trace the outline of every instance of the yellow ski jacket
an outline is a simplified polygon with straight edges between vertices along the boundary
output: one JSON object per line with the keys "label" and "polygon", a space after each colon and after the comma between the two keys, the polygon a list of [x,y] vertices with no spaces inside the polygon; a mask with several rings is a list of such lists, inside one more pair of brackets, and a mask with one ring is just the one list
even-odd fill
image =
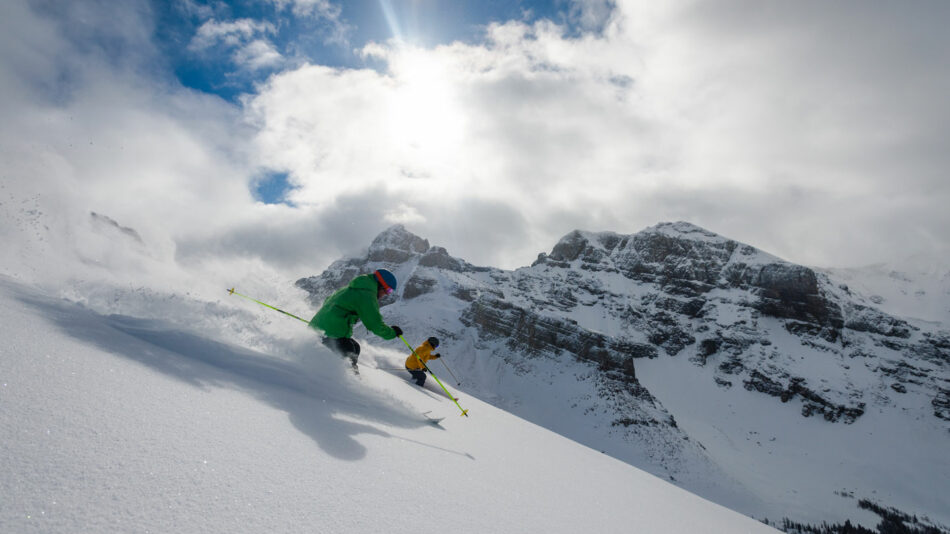
{"label": "yellow ski jacket", "polygon": [[418,360],[420,359],[424,362],[441,357],[437,354],[433,356],[432,352],[434,349],[427,340],[415,349],[415,355],[410,354],[406,360],[405,365],[408,370],[422,370],[426,367]]}

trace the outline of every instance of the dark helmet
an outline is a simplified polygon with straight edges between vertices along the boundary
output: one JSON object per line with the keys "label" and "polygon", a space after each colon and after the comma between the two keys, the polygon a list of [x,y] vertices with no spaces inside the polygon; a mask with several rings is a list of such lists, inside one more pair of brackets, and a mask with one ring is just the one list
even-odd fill
{"label": "dark helmet", "polygon": [[429,337],[427,341],[433,348],[437,348],[439,345],[439,340],[435,337]]}
{"label": "dark helmet", "polygon": [[380,287],[386,290],[387,294],[393,292],[397,287],[397,281],[395,276],[389,270],[383,269],[377,269],[374,273],[375,278]]}

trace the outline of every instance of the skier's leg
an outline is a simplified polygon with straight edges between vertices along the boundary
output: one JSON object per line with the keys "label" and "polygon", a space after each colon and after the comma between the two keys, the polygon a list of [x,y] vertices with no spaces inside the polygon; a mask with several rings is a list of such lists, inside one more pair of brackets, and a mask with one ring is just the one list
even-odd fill
{"label": "skier's leg", "polygon": [[321,341],[323,345],[330,349],[333,352],[339,355],[344,355],[343,349],[340,345],[341,338],[335,338],[323,337]]}
{"label": "skier's leg", "polygon": [[418,386],[424,386],[426,379],[426,374],[424,371],[407,369],[411,375],[413,379]]}
{"label": "skier's leg", "polygon": [[341,343],[344,347],[344,354],[349,359],[354,370],[357,368],[357,363],[361,348],[357,342],[351,338],[342,338]]}
{"label": "skier's leg", "polygon": [[329,348],[334,352],[349,359],[353,367],[356,368],[357,362],[360,352],[360,346],[356,341],[351,338],[332,338],[324,337],[322,340],[323,344]]}

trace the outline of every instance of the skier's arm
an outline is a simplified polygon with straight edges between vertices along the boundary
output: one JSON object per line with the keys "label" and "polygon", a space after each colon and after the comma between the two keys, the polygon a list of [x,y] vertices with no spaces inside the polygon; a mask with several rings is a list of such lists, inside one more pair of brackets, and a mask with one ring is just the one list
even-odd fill
{"label": "skier's arm", "polygon": [[389,326],[385,324],[379,310],[378,302],[374,295],[368,295],[360,300],[358,312],[361,320],[367,329],[382,338],[387,340],[394,339],[397,335],[395,331]]}

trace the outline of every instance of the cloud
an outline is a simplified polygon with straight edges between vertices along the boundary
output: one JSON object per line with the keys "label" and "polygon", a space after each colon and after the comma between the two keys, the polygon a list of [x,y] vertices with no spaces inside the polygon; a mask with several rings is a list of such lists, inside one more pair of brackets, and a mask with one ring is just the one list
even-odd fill
{"label": "cloud", "polygon": [[[651,124],[651,118],[627,100],[633,72],[611,66],[583,62],[584,45],[564,37],[562,28],[546,22],[533,26],[511,23],[490,27],[487,45],[454,44],[430,50],[394,44],[368,46],[365,55],[386,61],[388,72],[334,69],[312,65],[274,75],[245,108],[259,130],[256,143],[264,165],[287,170],[296,189],[290,196],[295,204],[320,210],[340,196],[384,191],[419,219],[411,228],[456,228],[455,235],[466,234],[458,252],[477,262],[499,262],[507,267],[523,265],[549,246],[527,241],[513,249],[509,235],[530,235],[550,244],[572,228],[550,226],[539,232],[492,224],[500,213],[518,213],[504,221],[532,227],[545,223],[550,211],[585,213],[624,208],[617,186],[629,177],[618,172],[660,165],[664,135]],[[482,232],[463,232],[456,227],[459,219],[478,226]]]}
{"label": "cloud", "polygon": [[267,40],[257,39],[245,45],[235,52],[234,59],[237,64],[246,66],[252,70],[257,70],[265,68],[271,68],[279,66],[284,60],[283,56],[279,53],[274,45]]}
{"label": "cloud", "polygon": [[334,4],[328,0],[269,0],[280,9],[285,9],[289,7],[296,16],[311,16],[333,20],[339,20],[341,12],[340,6]]}
{"label": "cloud", "polygon": [[601,32],[609,23],[611,18],[616,10],[616,3],[612,0],[572,0],[568,11],[569,18],[574,20],[579,27],[584,31],[588,31]]}
{"label": "cloud", "polygon": [[[950,253],[946,140],[950,111],[943,103],[950,81],[942,52],[948,44],[939,23],[948,8],[940,3],[902,9],[879,3],[765,5],[726,1],[714,10],[707,3],[618,2],[597,30],[576,34],[553,22],[503,22],[486,27],[483,40],[425,48],[392,43],[373,43],[361,49],[366,62],[381,69],[280,62],[272,38],[276,27],[260,20],[208,21],[191,42],[195,51],[224,50],[248,69],[278,69],[236,105],[179,86],[151,39],[154,22],[144,1],[106,8],[98,2],[71,1],[65,11],[42,10],[24,1],[10,1],[0,22],[0,152],[2,231],[12,257],[38,245],[38,234],[51,251],[83,249],[88,262],[109,265],[115,253],[87,235],[91,210],[138,232],[150,255],[177,268],[232,274],[268,267],[290,278],[312,274],[343,254],[356,253],[394,221],[473,263],[511,268],[527,265],[573,228],[634,232],[663,220],[687,220],[799,263],[842,266],[886,260],[927,250]],[[287,173],[291,206],[256,203],[248,188],[262,172]]]}
{"label": "cloud", "polygon": [[270,40],[262,36],[277,33],[276,27],[272,23],[256,21],[251,19],[241,19],[224,22],[218,21],[213,18],[204,22],[198,29],[188,46],[189,50],[198,53],[202,53],[221,48],[232,51],[232,61],[243,68],[254,70],[278,67],[284,62],[284,58],[277,48]]}
{"label": "cloud", "polygon": [[206,4],[202,4],[197,0],[174,0],[173,8],[188,16],[203,20],[213,18],[216,6]]}
{"label": "cloud", "polygon": [[227,46],[236,47],[244,44],[256,35],[264,33],[274,33],[275,29],[272,24],[255,21],[251,19],[242,19],[226,22],[220,22],[214,19],[210,19],[201,25],[189,45],[191,50],[203,50],[222,43]]}
{"label": "cloud", "polygon": [[354,28],[344,21],[341,15],[343,10],[340,5],[335,4],[329,0],[269,0],[281,11],[289,8],[296,18],[313,20],[322,24],[325,35],[324,43],[349,46],[348,37]]}
{"label": "cloud", "polygon": [[[277,11],[269,20],[246,18],[220,20],[214,16],[214,10],[208,6],[197,6],[189,2],[180,5],[180,10],[204,20],[191,39],[187,47],[191,52],[208,56],[223,52],[229,53],[232,62],[240,68],[251,72],[266,69],[273,70],[290,64],[300,52],[299,42],[307,41],[310,32],[321,34],[324,43],[336,46],[349,46],[347,38],[352,29],[341,17],[341,7],[326,0],[268,0]],[[292,38],[288,41],[287,34],[298,31],[297,42]],[[221,8],[221,15],[225,15],[230,10]]]}
{"label": "cloud", "polygon": [[714,7],[702,2],[653,3],[626,1],[592,6],[588,12],[576,6],[574,15],[605,23],[601,31],[572,36],[565,27],[549,22],[510,22],[489,25],[483,42],[417,48],[396,43],[373,44],[364,48],[365,57],[385,62],[385,72],[308,65],[273,76],[245,108],[259,130],[255,143],[263,161],[291,174],[294,201],[318,211],[343,196],[385,191],[418,218],[417,227],[436,228],[452,224],[452,215],[472,210],[465,220],[491,220],[493,210],[517,210],[525,242],[509,242],[503,228],[487,227],[457,247],[474,262],[492,259],[507,267],[523,265],[575,226],[633,232],[662,220],[689,220],[798,262],[848,266],[932,247],[948,250],[946,238],[934,238],[950,221],[941,206],[950,192],[942,171],[950,162],[938,144],[947,137],[950,110],[941,104],[950,76],[938,52],[949,44],[937,24],[948,7],[933,3],[912,11],[877,3],[843,3],[830,8],[814,2],[764,6],[739,0]]}
{"label": "cloud", "polygon": [[[5,2],[0,31],[4,45],[0,54],[0,85],[5,95],[0,101],[0,215],[5,251],[1,267],[4,273],[35,277],[39,281],[66,278],[118,277],[130,284],[174,278],[184,291],[191,283],[175,261],[177,242],[190,235],[221,232],[259,209],[247,189],[252,175],[246,159],[246,132],[238,109],[218,98],[183,89],[159,67],[163,64],[154,47],[140,40],[151,27],[144,4],[131,2],[107,6],[97,3],[70,2],[67,12],[46,12],[29,7],[26,2]],[[91,221],[93,211],[137,232],[144,246],[131,247],[114,241]],[[85,17],[72,20],[70,10],[87,13]],[[82,21],[99,20],[94,27],[79,27]],[[122,21],[130,26],[107,25],[104,20]]]}

